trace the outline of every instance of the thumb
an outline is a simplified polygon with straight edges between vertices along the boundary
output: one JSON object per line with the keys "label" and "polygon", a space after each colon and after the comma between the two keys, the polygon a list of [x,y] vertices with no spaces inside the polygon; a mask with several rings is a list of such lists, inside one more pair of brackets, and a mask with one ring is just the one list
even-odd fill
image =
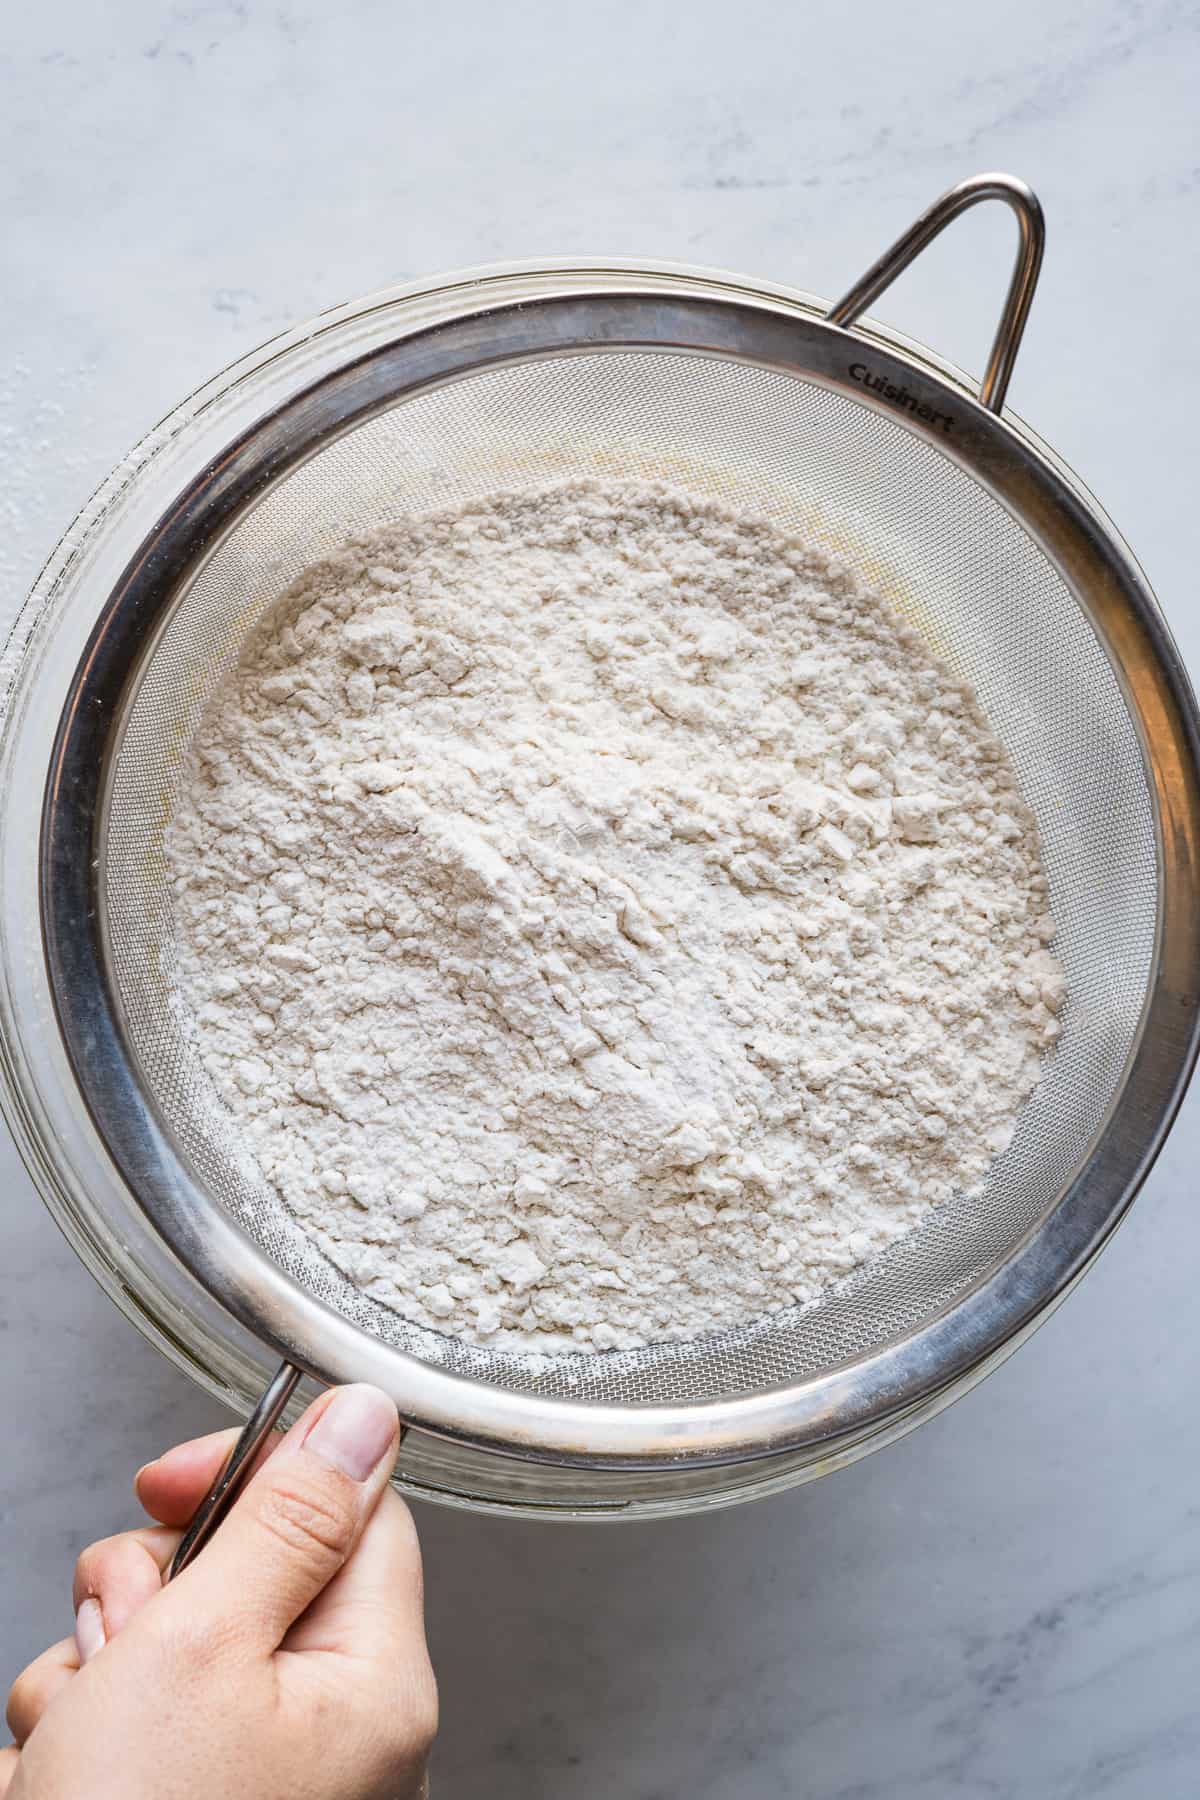
{"label": "thumb", "polygon": [[308,1408],[253,1478],[204,1550],[165,1592],[164,1599],[186,1606],[193,1621],[200,1616],[221,1621],[240,1638],[273,1652],[289,1628],[336,1575],[355,1548],[386,1487],[401,1433],[395,1406],[382,1391],[364,1384],[335,1389]]}

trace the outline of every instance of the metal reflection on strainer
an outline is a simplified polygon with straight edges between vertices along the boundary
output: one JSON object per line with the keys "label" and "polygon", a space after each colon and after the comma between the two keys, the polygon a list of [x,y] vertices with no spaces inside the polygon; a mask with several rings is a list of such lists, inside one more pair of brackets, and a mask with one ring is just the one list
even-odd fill
{"label": "metal reflection on strainer", "polygon": [[[831,311],[774,290],[667,269],[542,271],[514,303],[501,276],[447,284],[377,330],[365,302],[324,371],[253,418],[164,505],[112,584],[91,594],[87,638],[57,694],[37,868],[46,985],[73,1080],[107,1154],[159,1238],[219,1308],[283,1361],[183,1556],[214,1526],[299,1377],[379,1382],[410,1426],[402,1463],[410,1479],[468,1502],[510,1492],[519,1504],[664,1511],[815,1474],[904,1428],[965,1387],[1045,1315],[1118,1223],[1166,1132],[1194,1060],[1197,1030],[1197,718],[1187,681],[1148,587],[1117,535],[1068,471],[1001,407],[1041,262],[1041,210],[1023,183],[988,175],[952,188]],[[1062,1039],[983,1190],[950,1204],[820,1302],[719,1334],[627,1352],[534,1357],[485,1351],[413,1325],[359,1291],[308,1240],[241,1148],[172,1000],[170,911],[162,839],[186,744],[204,705],[264,609],[294,576],[353,532],[499,490],[612,475],[662,481],[764,518],[841,554],[978,694],[1036,818],[1069,996]],[[928,352],[856,320],[899,270],[966,205],[1000,197],[1017,213],[1021,243],[1000,329],[979,395]],[[37,681],[27,647],[12,692]]]}

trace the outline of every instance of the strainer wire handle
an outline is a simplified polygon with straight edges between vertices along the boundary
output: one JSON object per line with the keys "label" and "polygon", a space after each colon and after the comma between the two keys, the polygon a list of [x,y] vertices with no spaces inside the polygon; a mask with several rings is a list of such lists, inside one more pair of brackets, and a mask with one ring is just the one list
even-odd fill
{"label": "strainer wire handle", "polygon": [[1018,251],[1004,306],[979,392],[980,403],[1000,415],[1041,267],[1045,241],[1045,223],[1041,205],[1033,191],[1019,178],[1003,173],[983,173],[959,182],[942,194],[825,315],[831,323],[848,329],[892,282],[951,221],[973,205],[989,199],[1001,199],[1015,212],[1019,229]]}
{"label": "strainer wire handle", "polygon": [[301,1370],[285,1360],[280,1366],[242,1430],[227,1460],[197,1510],[180,1543],[170,1566],[168,1580],[172,1579],[187,1566],[212,1535],[230,1510],[253,1468],[256,1456],[278,1423],[301,1376]]}

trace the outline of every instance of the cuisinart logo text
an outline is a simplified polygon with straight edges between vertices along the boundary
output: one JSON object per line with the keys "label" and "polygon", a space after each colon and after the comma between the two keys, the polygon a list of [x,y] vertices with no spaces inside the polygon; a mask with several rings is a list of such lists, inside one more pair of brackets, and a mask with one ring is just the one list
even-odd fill
{"label": "cuisinart logo text", "polygon": [[953,428],[953,421],[948,414],[935,410],[920,401],[918,397],[905,388],[892,385],[886,377],[870,370],[867,365],[857,362],[850,366],[849,372],[852,379],[894,405],[910,412],[923,421],[932,425],[940,425],[944,432],[949,433]]}

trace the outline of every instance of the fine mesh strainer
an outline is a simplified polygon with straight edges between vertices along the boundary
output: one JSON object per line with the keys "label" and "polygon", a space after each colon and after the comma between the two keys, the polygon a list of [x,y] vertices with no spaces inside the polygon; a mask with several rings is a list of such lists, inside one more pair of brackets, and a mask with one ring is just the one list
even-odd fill
{"label": "fine mesh strainer", "polygon": [[[1185,676],[1147,585],[1116,533],[1068,471],[1001,405],[1041,262],[1042,214],[1030,190],[1008,176],[979,176],[945,194],[832,311],[787,291],[684,270],[628,266],[495,272],[347,307],[267,349],[179,410],[101,493],[52,562],[12,647],[5,743],[5,1068],[10,1114],[38,1180],[83,1251],[158,1334],[245,1407],[249,1380],[212,1348],[234,1339],[283,1360],[196,1535],[199,1542],[236,1491],[239,1468],[284,1409],[299,1378],[377,1381],[409,1421],[400,1479],[463,1503],[672,1512],[818,1474],[927,1415],[1008,1351],[1064,1293],[1121,1217],[1165,1135],[1194,1060],[1197,1028],[1197,718]],[[489,1352],[418,1327],[360,1292],[309,1243],[243,1150],[207,1079],[173,996],[173,950],[162,837],[189,733],[261,612],[294,575],[353,531],[498,490],[585,476],[660,478],[776,522],[845,556],[978,692],[1036,816],[1069,991],[1061,1041],[982,1193],[950,1204],[820,1303],[698,1339],[626,1353],[532,1356]],[[893,277],[958,211],[990,196],[1016,211],[1021,243],[1000,329],[979,394],[931,354],[857,318]]]}

